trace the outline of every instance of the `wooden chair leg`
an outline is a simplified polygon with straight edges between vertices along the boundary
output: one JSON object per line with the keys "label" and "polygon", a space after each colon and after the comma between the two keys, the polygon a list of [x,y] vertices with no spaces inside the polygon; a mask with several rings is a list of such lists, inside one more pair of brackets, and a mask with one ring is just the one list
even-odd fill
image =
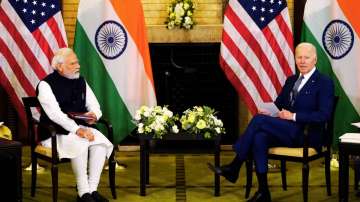
{"label": "wooden chair leg", "polygon": [[309,167],[308,163],[304,163],[303,165],[302,172],[302,179],[303,195],[303,201],[306,202],[308,201],[308,185],[309,171]]}
{"label": "wooden chair leg", "polygon": [[[150,156],[149,152],[146,152],[146,184],[149,185],[150,183],[150,169],[149,160]],[[149,151],[149,144],[146,145],[146,150]]]}
{"label": "wooden chair leg", "polygon": [[252,160],[248,160],[244,163],[246,163],[246,176],[247,178],[246,183],[246,187],[245,198],[248,198],[250,194],[252,185],[252,174],[253,166],[253,162]]}
{"label": "wooden chair leg", "polygon": [[281,160],[281,172],[282,182],[282,186],[283,190],[287,190],[287,186],[286,171],[286,162],[285,160]]}
{"label": "wooden chair leg", "polygon": [[326,154],[325,159],[325,175],[327,191],[327,195],[330,196],[331,196],[331,181],[330,166],[330,153],[328,154]]}
{"label": "wooden chair leg", "polygon": [[[217,167],[221,166],[220,165],[220,141],[215,141],[214,150],[214,165]],[[220,175],[214,173],[214,185],[215,187],[214,192],[214,196],[220,196]]]}
{"label": "wooden chair leg", "polygon": [[31,176],[31,196],[34,197],[35,195],[36,187],[37,171],[37,158],[34,153],[32,156],[31,167],[32,165]]}
{"label": "wooden chair leg", "polygon": [[110,187],[113,199],[115,199],[117,198],[116,193],[115,176],[115,172],[116,162],[114,156],[115,156],[115,152],[113,151],[108,161],[109,171],[109,179]]}
{"label": "wooden chair leg", "polygon": [[358,190],[359,184],[359,177],[357,173],[356,172],[355,170],[354,175],[355,175],[354,178],[354,190]]}
{"label": "wooden chair leg", "polygon": [[57,202],[58,190],[58,169],[57,165],[52,165],[51,171],[52,181],[53,198],[53,202]]}
{"label": "wooden chair leg", "polygon": [[357,190],[358,190],[360,178],[360,160],[355,160],[354,165],[354,176],[355,174],[354,181],[355,179],[354,184],[354,189]]}
{"label": "wooden chair leg", "polygon": [[147,152],[145,148],[145,140],[140,140],[140,195],[142,196],[146,196],[146,171],[146,152]]}

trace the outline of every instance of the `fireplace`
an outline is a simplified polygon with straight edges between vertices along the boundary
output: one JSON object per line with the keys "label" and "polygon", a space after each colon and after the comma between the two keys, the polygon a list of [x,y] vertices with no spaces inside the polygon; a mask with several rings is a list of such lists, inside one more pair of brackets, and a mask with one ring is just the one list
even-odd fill
{"label": "fireplace", "polygon": [[185,110],[195,105],[206,105],[211,107],[218,111],[217,116],[223,120],[227,134],[223,136],[222,144],[232,144],[238,136],[238,96],[235,90],[225,76],[219,65],[218,61],[219,57],[220,43],[150,43],[150,50],[154,79],[156,94],[159,105],[168,105],[171,110],[179,114]]}

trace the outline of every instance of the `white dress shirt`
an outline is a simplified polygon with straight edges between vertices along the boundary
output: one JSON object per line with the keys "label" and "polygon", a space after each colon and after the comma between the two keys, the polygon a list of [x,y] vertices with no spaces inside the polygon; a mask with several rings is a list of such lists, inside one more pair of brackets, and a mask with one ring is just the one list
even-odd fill
{"label": "white dress shirt", "polygon": [[[300,92],[300,91],[306,83],[310,78],[315,71],[316,69],[315,65],[312,70],[309,72],[303,75],[304,78],[302,80],[297,91]],[[293,116],[293,121],[296,121],[296,113],[294,113]],[[301,75],[300,73],[298,78],[302,76],[302,73]]]}
{"label": "white dress shirt", "polygon": [[[310,78],[315,71],[316,69],[316,67],[312,67],[314,68],[309,72],[303,75],[303,77],[304,77],[299,86],[298,91],[299,92]],[[298,79],[301,75],[302,76],[300,73]]]}

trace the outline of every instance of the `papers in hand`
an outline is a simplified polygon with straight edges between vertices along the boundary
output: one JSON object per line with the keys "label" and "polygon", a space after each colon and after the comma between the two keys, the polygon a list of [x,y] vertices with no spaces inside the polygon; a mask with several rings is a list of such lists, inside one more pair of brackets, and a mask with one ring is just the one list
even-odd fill
{"label": "papers in hand", "polygon": [[95,119],[91,116],[89,116],[83,113],[74,112],[70,112],[68,113],[70,117],[74,119],[78,119],[86,121],[92,120]]}
{"label": "papers in hand", "polygon": [[345,134],[339,137],[339,138],[341,142],[352,143],[359,143],[360,145],[360,133],[345,133]]}
{"label": "papers in hand", "polygon": [[4,123],[5,122],[0,122],[0,126],[2,126]]}
{"label": "papers in hand", "polygon": [[262,112],[271,116],[276,117],[278,116],[279,110],[276,105],[272,102],[266,102],[268,103],[264,103],[260,104],[259,108],[261,112]]}

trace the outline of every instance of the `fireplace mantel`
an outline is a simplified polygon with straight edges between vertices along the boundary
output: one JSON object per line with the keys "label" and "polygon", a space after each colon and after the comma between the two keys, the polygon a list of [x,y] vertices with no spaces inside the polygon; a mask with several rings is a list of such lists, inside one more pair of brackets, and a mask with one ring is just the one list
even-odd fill
{"label": "fireplace mantel", "polygon": [[221,24],[215,24],[211,25],[195,25],[192,30],[185,30],[176,28],[172,30],[168,30],[164,25],[147,25],[148,38],[149,43],[212,43],[221,41],[221,36],[223,25]]}

